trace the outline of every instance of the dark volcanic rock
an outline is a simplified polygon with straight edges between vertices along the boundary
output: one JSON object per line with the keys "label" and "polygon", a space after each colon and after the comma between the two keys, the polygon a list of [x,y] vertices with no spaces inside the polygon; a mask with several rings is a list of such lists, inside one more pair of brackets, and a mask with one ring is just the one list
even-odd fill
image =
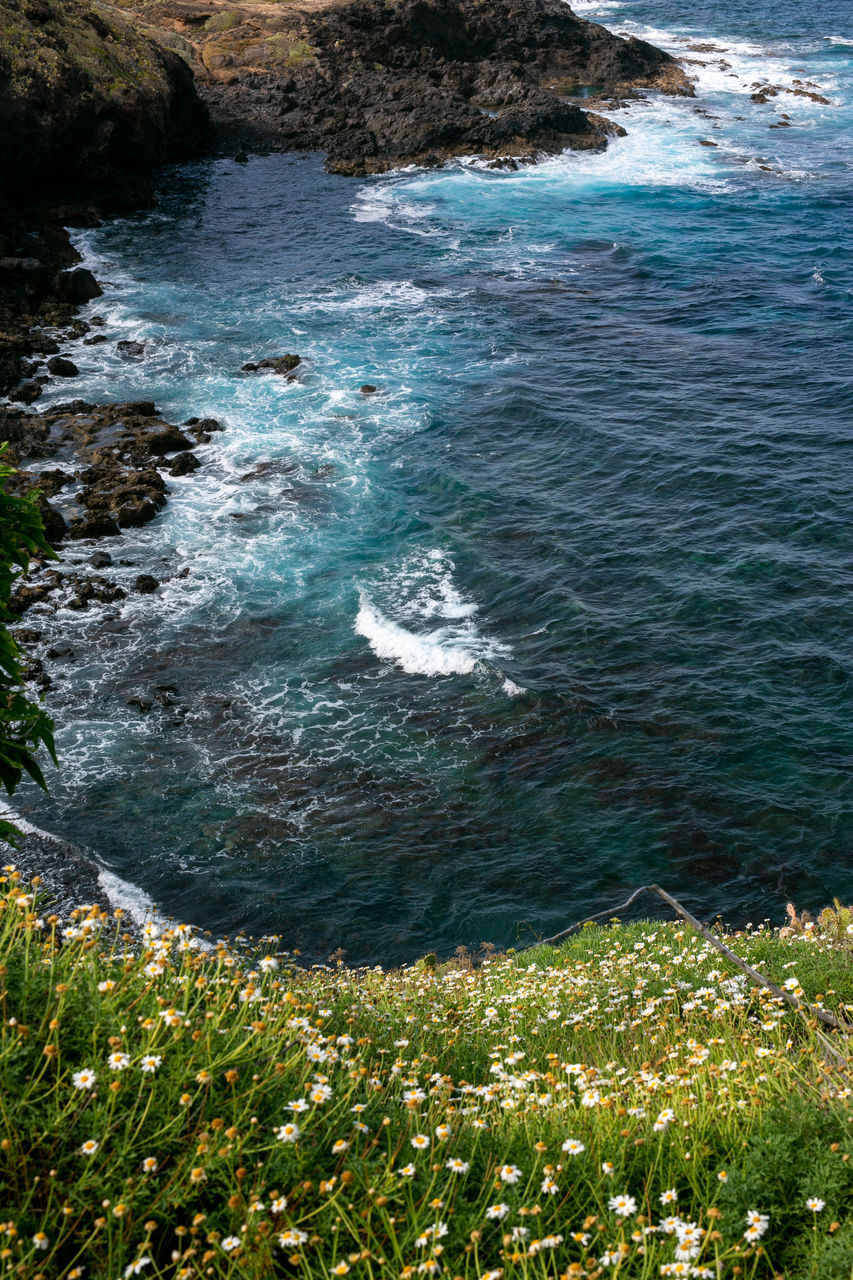
{"label": "dark volcanic rock", "polygon": [[[248,372],[271,371],[280,375],[287,375],[300,364],[301,358],[297,355],[287,353],[280,357],[266,358],[255,363],[251,362],[242,365],[242,372]],[[200,422],[199,426],[203,428],[204,424]]]}
{"label": "dark volcanic rock", "polygon": [[169,426],[148,435],[145,441],[151,454],[158,455],[164,455],[168,453],[193,449],[195,445],[178,427]]}
{"label": "dark volcanic rock", "polygon": [[173,476],[179,477],[187,475],[198,469],[201,465],[198,459],[188,452],[184,452],[178,454],[169,468],[169,474]]}
{"label": "dark volcanic rock", "polygon": [[69,359],[58,355],[48,360],[47,365],[48,370],[52,375],[66,378],[78,376],[79,370],[75,364]]}
{"label": "dark volcanic rock", "polygon": [[71,539],[78,540],[93,538],[109,537],[118,536],[120,532],[118,525],[110,516],[101,513],[92,515],[80,520],[73,522],[69,530],[68,535]]}
{"label": "dark volcanic rock", "polygon": [[[439,163],[453,155],[477,153],[492,157],[533,156],[540,152],[604,147],[608,135],[622,130],[583,109],[571,98],[581,89],[623,95],[640,86],[690,94],[693,90],[683,71],[669,55],[636,38],[624,39],[577,17],[563,0],[465,0],[351,0],[302,11],[299,53],[278,64],[257,65],[258,34],[248,13],[232,32],[198,48],[207,75],[200,86],[220,130],[246,141],[284,148],[326,150],[328,169],[342,173],[379,172],[404,162]],[[247,66],[246,44],[251,44],[255,61]]]}
{"label": "dark volcanic rock", "polygon": [[87,269],[79,267],[71,270],[60,272],[55,275],[52,282],[53,291],[57,298],[64,302],[76,305],[81,305],[103,294],[93,274]]}
{"label": "dark volcanic rock", "polygon": [[116,345],[116,349],[121,356],[126,359],[138,359],[144,357],[145,348],[145,344],[137,341],[129,340],[121,340]]}
{"label": "dark volcanic rock", "polygon": [[127,194],[140,188],[139,179],[162,161],[194,153],[205,140],[206,114],[194,89],[192,74],[183,59],[137,32],[113,6],[102,16],[81,0],[39,0],[39,5],[0,0],[0,166],[7,194],[69,190],[114,188]]}
{"label": "dark volcanic rock", "polygon": [[158,580],[151,575],[141,574],[137,578],[135,584],[136,591],[141,594],[152,594],[156,591],[160,584]]}

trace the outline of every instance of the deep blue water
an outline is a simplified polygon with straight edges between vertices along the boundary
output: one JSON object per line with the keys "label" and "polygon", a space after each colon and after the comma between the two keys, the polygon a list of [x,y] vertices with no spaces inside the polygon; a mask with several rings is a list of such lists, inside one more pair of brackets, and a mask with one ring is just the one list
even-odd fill
{"label": "deep blue water", "polygon": [[[80,245],[109,289],[90,309],[106,318],[107,346],[68,348],[84,370],[73,394],[96,399],[153,397],[172,418],[212,415],[226,423],[195,477],[174,482],[167,512],[144,530],[122,575],[190,573],[105,614],[60,614],[44,624],[76,649],[51,698],[62,762],[50,801],[25,792],[28,816],[94,849],[111,870],[145,888],[166,911],[219,931],[273,931],[318,957],[342,945],[351,961],[394,962],[484,939],[506,945],[621,901],[627,889],[654,878],[702,913],[739,921],[781,916],[787,897],[806,907],[853,896],[853,468],[850,376],[853,173],[853,21],[846,1],[642,1],[579,5],[579,12],[699,59],[695,100],[652,98],[617,115],[629,132],[602,155],[568,155],[513,174],[468,165],[354,181],[326,175],[317,156],[200,163],[167,175],[159,208],[86,233]],[[238,375],[244,360],[288,350],[305,358],[299,381]],[[159,685],[178,690],[144,718],[126,703]],[[147,342],[144,361],[123,362],[112,343],[127,336]],[[763,80],[782,90],[763,106],[749,97]],[[820,92],[828,106],[785,88]]]}

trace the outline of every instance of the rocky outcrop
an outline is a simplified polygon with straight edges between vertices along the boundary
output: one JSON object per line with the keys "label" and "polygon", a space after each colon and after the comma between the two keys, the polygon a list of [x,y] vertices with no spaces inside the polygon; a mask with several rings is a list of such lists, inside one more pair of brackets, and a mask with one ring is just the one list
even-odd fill
{"label": "rocky outcrop", "polygon": [[[122,530],[148,523],[166,505],[168,490],[162,471],[176,477],[190,474],[201,465],[191,452],[199,442],[211,440],[210,432],[221,428],[212,418],[190,428],[190,434],[161,418],[152,402],[135,402],[97,406],[76,400],[38,415],[15,409],[0,409],[0,439],[7,440],[7,459],[23,467],[10,482],[11,489],[24,494],[38,489],[41,512],[49,538],[55,544],[66,538],[76,540],[118,536]],[[45,469],[46,458],[56,465]]]}
{"label": "rocky outcrop", "polygon": [[582,108],[583,95],[622,97],[643,87],[692,94],[690,82],[673,58],[641,40],[619,38],[602,27],[578,18],[563,0],[337,0],[323,4],[253,5],[189,0],[136,0],[136,7],[173,36],[178,33],[192,51],[199,89],[209,106],[221,146],[325,150],[329,170],[351,174],[377,172],[406,163],[437,164],[456,154],[532,158],[541,153],[602,147],[621,128]]}
{"label": "rocky outcrop", "polygon": [[156,164],[191,154],[203,145],[207,127],[206,113],[196,94],[190,68],[174,53],[142,35],[109,6],[94,7],[83,0],[0,0],[0,185],[8,198],[24,195],[28,204],[56,193],[82,193],[87,200],[131,202],[139,196],[140,185]]}

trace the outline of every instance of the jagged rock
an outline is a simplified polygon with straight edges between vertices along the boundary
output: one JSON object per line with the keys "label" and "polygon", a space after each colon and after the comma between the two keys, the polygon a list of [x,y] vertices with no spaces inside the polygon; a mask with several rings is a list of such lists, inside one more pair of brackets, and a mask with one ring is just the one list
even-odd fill
{"label": "jagged rock", "polygon": [[75,364],[69,359],[61,356],[55,356],[48,360],[47,365],[48,371],[55,376],[67,378],[78,376],[79,370]]}
{"label": "jagged rock", "polygon": [[22,383],[10,392],[9,398],[14,401],[19,403],[28,404],[32,403],[41,396],[43,388],[39,382],[33,380]]}
{"label": "jagged rock", "polygon": [[166,426],[145,436],[145,443],[151,455],[160,456],[169,453],[193,449],[196,445],[179,428],[172,426]]}
{"label": "jagged rock", "polygon": [[110,567],[113,563],[113,558],[107,551],[96,551],[89,559],[88,563],[96,569]]}
{"label": "jagged rock", "polygon": [[145,348],[145,344],[137,341],[129,340],[121,340],[116,345],[116,349],[123,359],[139,359],[144,356]]}
{"label": "jagged rock", "polygon": [[287,353],[280,357],[262,359],[256,363],[250,362],[243,365],[241,371],[248,372],[271,371],[279,375],[287,375],[300,364],[301,358],[297,355]]}
{"label": "jagged rock", "polygon": [[645,86],[692,96],[693,88],[679,65],[667,54],[636,38],[622,39],[602,27],[577,17],[563,0],[494,0],[487,6],[475,0],[348,0],[300,9],[293,21],[302,39],[277,61],[258,8],[247,6],[232,30],[209,38],[200,31],[189,33],[205,71],[201,87],[217,125],[233,139],[284,149],[323,149],[330,171],[346,174],[380,172],[404,163],[439,164],[454,155],[478,153],[488,158],[530,157],[567,148],[602,148],[619,127],[584,110],[572,97],[581,86],[617,96]]}
{"label": "jagged rock", "polygon": [[161,583],[157,579],[150,575],[144,574],[140,574],[135,581],[135,588],[138,593],[143,594],[151,594],[155,592]]}
{"label": "jagged rock", "polygon": [[173,476],[179,477],[187,475],[200,468],[201,464],[198,459],[188,452],[182,452],[177,455],[169,468],[169,474]]}
{"label": "jagged rock", "polygon": [[68,532],[68,537],[74,540],[117,536],[121,533],[119,527],[115,520],[105,514],[100,513],[90,515],[72,524]]}
{"label": "jagged rock", "polygon": [[92,272],[85,268],[78,267],[73,269],[55,274],[53,281],[53,291],[59,300],[76,305],[81,305],[103,294]]}

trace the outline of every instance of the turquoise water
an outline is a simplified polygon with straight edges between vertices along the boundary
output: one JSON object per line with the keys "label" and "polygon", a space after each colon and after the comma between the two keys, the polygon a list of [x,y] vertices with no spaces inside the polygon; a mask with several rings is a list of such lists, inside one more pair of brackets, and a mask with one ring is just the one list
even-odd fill
{"label": "turquoise water", "polygon": [[[87,846],[171,913],[219,931],[275,931],[316,957],[342,945],[351,961],[394,962],[486,939],[505,946],[620,901],[629,888],[654,878],[702,914],[755,920],[853,893],[851,302],[853,162],[853,19],[840,0],[795,5],[608,1],[578,11],[699,60],[695,100],[652,97],[616,115],[629,132],[603,155],[567,155],[512,174],[468,164],[357,181],[325,175],[318,157],[276,156],[198,164],[166,175],[160,207],[84,234],[80,248],[108,288],[90,310],[105,317],[109,345],[68,347],[83,371],[73,394],[94,399],[153,398],[171,418],[213,415],[226,424],[195,477],[172,481],[168,510],[140,533],[117,576],[190,574],[106,613],[60,613],[43,624],[75,649],[51,696],[62,764],[49,801],[26,792],[27,814]],[[298,381],[239,375],[245,360],[289,350],[304,357]],[[160,685],[175,689],[144,718],[126,703]],[[144,360],[123,362],[112,341],[144,340]],[[764,105],[749,97],[763,80],[782,90]]]}

